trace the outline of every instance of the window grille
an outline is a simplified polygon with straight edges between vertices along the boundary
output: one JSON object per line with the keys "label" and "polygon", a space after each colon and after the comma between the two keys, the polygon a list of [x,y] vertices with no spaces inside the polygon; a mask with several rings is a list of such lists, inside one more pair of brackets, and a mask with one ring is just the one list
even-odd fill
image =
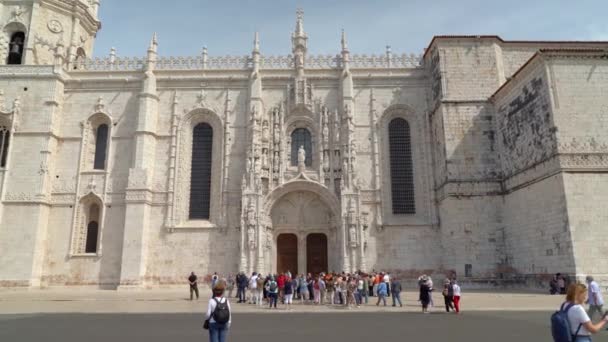
{"label": "window grille", "polygon": [[189,215],[190,219],[210,219],[210,200],[211,180],[212,158],[213,131],[211,126],[205,123],[201,123],[196,126],[193,131],[192,152],[190,201],[190,206]]}
{"label": "window grille", "polygon": [[4,168],[6,165],[8,153],[8,149],[10,140],[10,132],[6,126],[0,126],[0,167]]}
{"label": "window grille", "polygon": [[102,124],[97,128],[96,135],[95,149],[94,166],[94,170],[103,170],[105,169],[107,150],[108,128],[107,124]]}
{"label": "window grille", "polygon": [[400,117],[391,121],[389,125],[390,166],[391,178],[392,206],[393,214],[415,214],[415,205],[413,167],[411,144],[410,130],[408,122]]}

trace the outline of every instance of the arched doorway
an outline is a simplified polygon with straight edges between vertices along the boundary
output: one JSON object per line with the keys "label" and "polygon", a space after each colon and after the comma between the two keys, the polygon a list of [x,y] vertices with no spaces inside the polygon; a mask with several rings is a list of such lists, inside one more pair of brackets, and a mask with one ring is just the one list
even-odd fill
{"label": "arched doorway", "polygon": [[277,273],[283,273],[289,271],[293,274],[298,274],[298,237],[294,234],[280,234],[277,239]]}
{"label": "arched doorway", "polygon": [[308,235],[306,244],[307,254],[307,273],[318,274],[322,272],[328,272],[328,252],[327,235],[320,233],[314,233]]}

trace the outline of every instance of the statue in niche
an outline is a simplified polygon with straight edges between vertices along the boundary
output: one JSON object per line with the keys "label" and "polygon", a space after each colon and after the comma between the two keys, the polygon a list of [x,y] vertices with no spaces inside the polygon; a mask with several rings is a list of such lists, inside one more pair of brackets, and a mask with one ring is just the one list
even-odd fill
{"label": "statue in niche", "polygon": [[274,172],[279,172],[279,153],[278,151],[274,153],[274,155],[273,168]]}
{"label": "statue in niche", "polygon": [[339,150],[335,150],[334,157],[334,168],[336,171],[340,171],[341,170],[341,166],[340,162],[341,158],[340,156],[340,152]]}
{"label": "statue in niche", "polygon": [[246,215],[247,219],[247,225],[250,227],[255,227],[256,223],[256,217],[255,210],[254,206],[253,201],[250,201],[247,211]]}
{"label": "statue in niche", "polygon": [[246,158],[246,170],[247,172],[251,172],[252,171],[251,158]]}
{"label": "statue in niche", "polygon": [[356,231],[356,229],[354,225],[350,225],[349,230],[349,240],[352,246],[356,246],[357,242]]}
{"label": "statue in niche", "polygon": [[261,171],[261,163],[259,158],[255,158],[254,163],[254,170],[257,175],[259,175]]}
{"label": "statue in niche", "polygon": [[272,238],[271,234],[267,233],[266,236],[266,247],[267,249],[271,249],[272,247]]}
{"label": "statue in niche", "polygon": [[248,245],[251,250],[255,249],[256,245],[255,240],[255,231],[254,226],[249,226],[248,231],[247,229],[248,237]]}
{"label": "statue in niche", "polygon": [[264,150],[262,154],[262,168],[267,169],[268,169],[269,165],[268,164],[268,151],[266,150]]}
{"label": "statue in niche", "polygon": [[268,121],[265,120],[263,123],[262,130],[262,141],[267,142],[269,141],[269,128]]}
{"label": "statue in niche", "polygon": [[336,113],[336,118],[334,121],[334,131],[333,133],[335,137],[336,141],[336,145],[339,145],[340,143],[340,129],[338,117],[337,110]]}
{"label": "statue in niche", "polygon": [[258,117],[258,113],[257,108],[254,104],[251,109],[251,120],[253,121],[257,121]]}
{"label": "statue in niche", "polygon": [[303,146],[300,146],[299,150],[298,148],[298,166],[301,167],[305,167],[306,153],[306,152]]}
{"label": "statue in niche", "polygon": [[351,163],[353,170],[354,168],[356,157],[357,151],[356,153],[357,146],[355,141],[353,140],[351,143]]}

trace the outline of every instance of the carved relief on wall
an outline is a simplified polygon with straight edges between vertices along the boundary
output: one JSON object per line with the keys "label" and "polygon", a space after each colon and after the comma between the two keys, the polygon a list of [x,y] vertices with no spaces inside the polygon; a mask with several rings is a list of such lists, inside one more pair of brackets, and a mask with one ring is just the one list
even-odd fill
{"label": "carved relief on wall", "polygon": [[271,212],[271,216],[274,227],[287,227],[300,228],[304,229],[318,227],[325,228],[329,228],[332,223],[334,216],[331,210],[319,196],[312,192],[307,192],[303,191],[290,193],[281,198],[273,208]]}

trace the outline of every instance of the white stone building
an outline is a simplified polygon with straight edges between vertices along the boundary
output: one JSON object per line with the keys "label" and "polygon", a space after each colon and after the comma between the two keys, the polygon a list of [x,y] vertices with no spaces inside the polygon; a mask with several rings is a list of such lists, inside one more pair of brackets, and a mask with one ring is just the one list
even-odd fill
{"label": "white stone building", "polygon": [[288,56],[266,56],[256,33],[251,55],[213,57],[204,49],[199,57],[158,57],[155,36],[144,58],[121,58],[113,50],[108,58],[90,58],[100,23],[97,18],[98,0],[0,0],[0,206],[0,287],[83,285],[121,288],[183,284],[188,273],[274,271],[389,270],[405,278],[424,273],[452,273],[472,280],[541,281],[553,273],[608,275],[608,261],[602,254],[608,243],[603,224],[608,221],[608,43],[505,41],[496,36],[435,36],[422,56],[393,54],[390,49],[378,56],[351,55],[344,32],[335,56],[314,56],[307,53],[308,41],[299,12]]}

